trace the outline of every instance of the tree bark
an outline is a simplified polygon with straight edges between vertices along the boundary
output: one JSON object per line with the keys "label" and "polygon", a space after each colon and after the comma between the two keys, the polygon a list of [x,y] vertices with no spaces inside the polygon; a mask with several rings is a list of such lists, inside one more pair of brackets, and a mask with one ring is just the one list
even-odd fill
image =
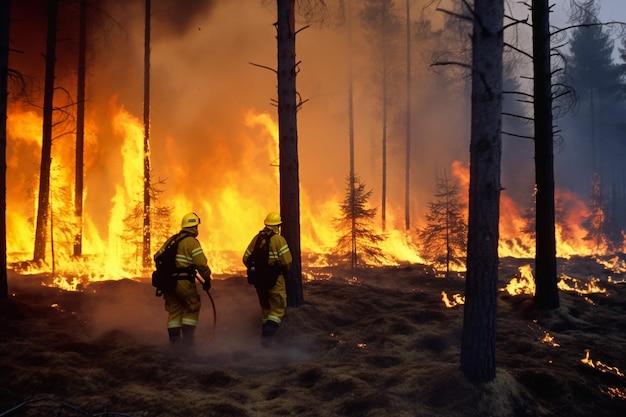
{"label": "tree bark", "polygon": [[555,232],[555,216],[553,150],[552,109],[550,47],[549,7],[548,0],[532,0],[534,73],[534,117],[536,196],[536,268],[535,275],[536,287],[535,300],[539,309],[552,309],[559,307],[559,297],[557,285],[556,241]]}
{"label": "tree bark", "polygon": [[354,151],[355,147],[354,140],[354,84],[353,75],[352,52],[352,1],[350,0],[348,6],[348,83],[349,87],[348,92],[348,106],[349,128],[349,145],[350,171],[349,175],[350,181],[350,193],[352,213],[351,220],[351,269],[355,269],[357,264],[356,224],[355,199],[355,175]]}
{"label": "tree bark", "polygon": [[57,0],[48,0],[47,39],[45,66],[44,102],[43,111],[42,144],[39,185],[38,206],[35,235],[34,255],[33,260],[38,263],[45,262],[48,217],[49,217],[50,178],[52,134],[53,102],[55,74],[56,54],[57,6]]}
{"label": "tree bark", "polygon": [[289,306],[300,306],[303,302],[300,233],[299,173],[297,122],[296,79],[295,44],[295,0],[277,0],[278,19],[277,24],[278,60],[278,102],[280,178],[280,204],[283,223],[283,234],[289,245],[293,260],[290,276],[286,283],[287,289],[287,301]]}
{"label": "tree bark", "polygon": [[151,0],[146,0],[145,13],[145,31],[144,54],[144,101],[143,112],[144,134],[144,170],[143,193],[144,208],[143,219],[143,253],[142,251],[143,266],[148,267],[152,265],[151,246],[151,226],[150,175],[150,96],[150,45],[151,27],[150,23],[151,15]]}
{"label": "tree bark", "polygon": [[406,77],[406,122],[405,177],[405,231],[409,232],[410,228],[410,163],[411,159],[410,155],[411,151],[411,79],[412,74],[411,69],[411,49],[410,4],[410,0],[406,0]]}
{"label": "tree bark", "polygon": [[504,13],[503,0],[475,0],[472,42],[472,97],[470,165],[469,209],[467,271],[461,356],[461,370],[470,381],[477,383],[487,382],[495,379],[496,305],[497,301],[499,218],[501,146],[503,20]]}
{"label": "tree bark", "polygon": [[382,105],[382,163],[381,182],[382,186],[381,197],[381,223],[382,231],[386,231],[386,211],[387,189],[387,113],[388,105],[387,107],[388,83],[387,79],[388,65],[388,49],[386,33],[383,30],[382,41],[383,54],[382,58],[383,62],[382,89],[381,95]]}
{"label": "tree bark", "polygon": [[86,56],[87,18],[87,0],[80,0],[79,6],[80,10],[79,25],[78,77],[77,82],[77,109],[76,132],[75,171],[75,204],[76,234],[74,239],[73,256],[80,256],[82,253],[82,242],[83,190],[84,140],[84,125],[85,103]]}
{"label": "tree bark", "polygon": [[0,173],[2,185],[0,192],[0,204],[2,208],[2,215],[0,219],[0,283],[0,299],[8,299],[7,265],[6,226],[6,151],[7,139],[6,130],[7,114],[8,80],[9,44],[10,0],[6,0],[0,6]]}

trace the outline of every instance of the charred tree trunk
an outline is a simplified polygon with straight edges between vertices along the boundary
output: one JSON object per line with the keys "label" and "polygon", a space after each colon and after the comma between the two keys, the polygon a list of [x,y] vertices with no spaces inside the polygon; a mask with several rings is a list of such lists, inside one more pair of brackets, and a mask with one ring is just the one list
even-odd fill
{"label": "charred tree trunk", "polygon": [[297,115],[298,105],[296,99],[295,18],[295,0],[277,0],[278,19],[277,24],[278,60],[278,101],[280,180],[280,204],[283,221],[283,233],[289,245],[293,258],[293,262],[290,276],[287,282],[287,300],[289,306],[300,306],[303,302],[300,237],[299,166],[298,157]]}
{"label": "charred tree trunk", "polygon": [[405,229],[408,233],[410,229],[410,166],[411,159],[410,157],[411,147],[411,78],[412,74],[411,69],[411,45],[410,10],[410,0],[406,0],[406,64],[407,68],[406,77],[406,150],[405,173]]}
{"label": "charred tree trunk", "polygon": [[10,7],[10,0],[6,0],[0,6],[0,174],[1,178],[0,203],[2,210],[0,222],[0,299],[8,299],[7,263],[6,228],[6,153],[7,137],[6,133],[7,111],[8,81],[9,39]]}
{"label": "charred tree trunk", "polygon": [[555,232],[555,216],[553,150],[553,129],[551,82],[549,10],[548,0],[533,0],[532,5],[534,72],[534,117],[536,192],[536,255],[535,264],[536,288],[535,301],[540,309],[552,309],[559,307],[559,297],[557,285],[556,241]]}
{"label": "charred tree trunk", "polygon": [[84,126],[85,102],[86,57],[87,31],[87,0],[80,0],[79,34],[77,97],[76,143],[75,170],[75,215],[77,232],[74,239],[73,256],[80,256],[82,253],[83,195]]}
{"label": "charred tree trunk", "polygon": [[472,99],[470,163],[469,211],[466,292],[461,355],[461,370],[470,381],[477,383],[488,382],[495,378],[496,307],[497,301],[499,218],[501,143],[503,20],[503,0],[475,0],[472,42]]}
{"label": "charred tree trunk", "polygon": [[387,187],[387,100],[388,82],[387,78],[388,64],[388,49],[386,33],[387,32],[383,31],[382,38],[383,57],[382,92],[382,181],[382,187],[381,216],[382,230],[386,231],[386,209]]}
{"label": "charred tree trunk", "polygon": [[48,0],[47,39],[45,69],[44,101],[43,112],[42,144],[39,185],[38,206],[35,235],[34,255],[33,260],[39,264],[45,261],[46,250],[47,228],[49,213],[50,181],[53,107],[56,55],[57,6],[57,0]]}
{"label": "charred tree trunk", "polygon": [[151,222],[150,179],[150,149],[149,145],[150,137],[150,45],[151,27],[150,23],[151,15],[151,0],[146,0],[145,13],[144,72],[144,105],[143,109],[144,137],[144,171],[143,194],[144,207],[143,220],[143,253],[142,251],[143,266],[148,267],[152,265],[151,250]]}
{"label": "charred tree trunk", "polygon": [[350,181],[350,190],[352,214],[351,221],[351,269],[355,269],[357,262],[356,226],[355,195],[355,175],[354,152],[354,89],[352,57],[352,2],[349,0],[348,9],[348,82],[349,86],[348,95],[349,138],[349,145],[350,171],[349,175]]}

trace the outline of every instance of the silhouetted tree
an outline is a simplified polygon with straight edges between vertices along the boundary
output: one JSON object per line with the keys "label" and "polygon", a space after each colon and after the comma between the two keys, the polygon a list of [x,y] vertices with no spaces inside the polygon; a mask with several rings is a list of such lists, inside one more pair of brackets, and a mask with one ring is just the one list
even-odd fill
{"label": "silhouetted tree", "polygon": [[410,184],[411,150],[411,103],[411,80],[412,76],[411,59],[411,49],[412,45],[411,38],[411,19],[410,8],[411,10],[410,0],[406,0],[406,72],[406,127],[405,150],[405,230],[410,230]]}
{"label": "silhouetted tree", "polygon": [[380,264],[385,257],[378,245],[385,239],[385,235],[377,234],[372,225],[375,219],[377,208],[368,208],[368,201],[373,191],[365,191],[365,184],[361,182],[359,177],[347,178],[346,196],[340,207],[343,216],[334,220],[336,229],[342,233],[333,252],[342,260],[350,263],[352,270],[360,265],[365,266],[369,264]]}
{"label": "silhouetted tree", "polygon": [[74,238],[73,252],[74,256],[80,256],[82,252],[83,198],[83,182],[84,172],[83,168],[84,154],[85,91],[86,69],[87,33],[87,9],[88,5],[87,0],[79,0],[79,38],[77,86],[77,104],[76,127],[75,176],[75,195],[74,202],[76,225],[76,234]]}
{"label": "silhouetted tree", "polygon": [[142,262],[143,266],[147,267],[152,265],[151,243],[151,214],[150,189],[151,181],[150,176],[151,172],[150,165],[150,66],[151,10],[151,0],[146,0],[145,5],[144,51],[144,93],[143,112],[144,134],[144,147],[143,164],[144,168],[143,189],[143,228],[142,233],[143,239]]}
{"label": "silhouetted tree", "polygon": [[0,200],[1,211],[0,226],[0,299],[8,299],[7,260],[6,221],[6,154],[7,136],[6,132],[7,112],[8,82],[9,44],[10,0],[0,3],[0,175],[1,179]]}
{"label": "silhouetted tree", "polygon": [[56,0],[48,0],[47,38],[45,60],[45,75],[42,134],[42,144],[37,213],[35,236],[34,255],[33,260],[37,263],[45,262],[47,231],[49,212],[51,153],[53,121],[53,102],[56,58],[56,38],[58,5]]}
{"label": "silhouetted tree", "polygon": [[472,78],[469,207],[467,269],[461,356],[461,370],[468,379],[476,383],[488,382],[495,378],[496,311],[497,303],[499,221],[500,183],[503,58],[503,34],[504,0],[475,0],[473,12],[472,55]]}
{"label": "silhouetted tree", "polygon": [[376,61],[380,63],[380,78],[381,92],[380,99],[382,112],[381,116],[382,128],[381,136],[382,150],[382,171],[381,212],[382,230],[384,231],[386,227],[387,172],[387,144],[389,96],[389,74],[391,66],[392,55],[394,48],[395,38],[399,33],[399,19],[394,13],[394,0],[365,0],[363,4],[363,9],[359,12],[362,22],[371,35],[373,52]]}
{"label": "silhouetted tree", "polygon": [[535,299],[539,308],[546,309],[558,308],[559,304],[557,282],[556,243],[555,226],[554,171],[552,93],[552,82],[549,10],[548,0],[532,0],[533,42],[533,79],[534,85],[533,94],[534,122],[536,209],[536,243],[535,276],[536,288]]}
{"label": "silhouetted tree", "polygon": [[[606,228],[593,230],[594,235],[600,232],[607,233],[601,240],[606,240],[609,246],[621,248],[623,239],[619,231],[626,227],[624,191],[625,183],[624,175],[619,175],[623,170],[623,159],[626,152],[623,139],[623,114],[626,109],[623,102],[624,84],[624,67],[613,62],[614,43],[605,25],[598,20],[599,4],[596,0],[572,0],[572,10],[570,21],[574,26],[569,44],[569,52],[565,57],[565,70],[561,80],[575,91],[576,101],[576,114],[570,114],[565,120],[564,129],[567,134],[570,166],[576,169],[576,174],[564,179],[564,183],[578,192],[588,192],[595,211],[601,210]],[[581,181],[581,176],[586,176],[587,181]]]}
{"label": "silhouetted tree", "polygon": [[591,198],[589,206],[591,212],[584,221],[583,225],[587,231],[587,233],[584,239],[593,243],[594,251],[597,253],[605,252],[607,249],[611,250],[615,249],[607,239],[608,220],[603,207],[602,186],[600,177],[596,172],[592,179],[592,187]]}
{"label": "silhouetted tree", "polygon": [[464,217],[465,208],[460,199],[458,185],[452,182],[444,172],[444,176],[437,179],[437,190],[435,194],[436,200],[428,202],[429,211],[426,215],[427,225],[418,231],[420,254],[427,259],[440,265],[445,265],[446,277],[449,277],[451,263],[460,266],[465,266],[465,261],[467,246],[467,223]]}
{"label": "silhouetted tree", "polygon": [[[150,207],[151,211],[150,215],[152,232],[151,233],[152,238],[157,242],[165,242],[171,235],[171,227],[170,222],[173,212],[173,207],[164,207],[159,204],[159,195],[164,191],[161,187],[165,182],[161,181],[156,184],[152,184],[149,188],[151,205]],[[144,212],[144,205],[143,201],[137,201],[133,207],[131,212],[126,215],[124,219],[125,228],[123,237],[125,241],[132,243],[132,246],[138,248],[138,251],[133,259],[128,259],[128,262],[136,263],[143,260],[143,223],[137,223],[136,219],[142,217]]]}
{"label": "silhouetted tree", "polygon": [[289,245],[293,258],[292,268],[286,283],[287,290],[288,306],[298,306],[303,303],[300,238],[299,164],[298,153],[297,112],[299,105],[297,101],[296,79],[297,67],[295,59],[295,42],[296,38],[295,21],[295,0],[277,0],[278,17],[277,21],[278,67],[277,73],[278,85],[278,107],[280,178],[280,199],[281,215],[283,219],[283,233]]}

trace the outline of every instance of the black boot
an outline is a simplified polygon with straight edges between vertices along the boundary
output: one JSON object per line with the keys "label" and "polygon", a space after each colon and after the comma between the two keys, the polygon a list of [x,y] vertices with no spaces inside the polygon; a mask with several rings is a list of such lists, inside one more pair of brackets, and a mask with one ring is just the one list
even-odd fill
{"label": "black boot", "polygon": [[278,330],[279,324],[274,321],[268,320],[262,325],[261,345],[265,347],[270,347],[272,343],[274,336]]}
{"label": "black boot", "polygon": [[173,328],[168,328],[168,332],[170,344],[170,349],[175,349],[179,348],[181,341],[181,329],[180,327],[177,327]]}
{"label": "black boot", "polygon": [[195,326],[187,325],[183,325],[182,328],[182,341],[185,348],[192,348],[194,344]]}

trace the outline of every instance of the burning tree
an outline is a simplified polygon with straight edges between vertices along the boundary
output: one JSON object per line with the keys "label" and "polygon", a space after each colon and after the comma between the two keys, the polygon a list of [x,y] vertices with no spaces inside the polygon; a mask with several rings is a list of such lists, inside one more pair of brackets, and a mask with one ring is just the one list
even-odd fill
{"label": "burning tree", "polygon": [[43,113],[42,145],[37,212],[34,252],[33,259],[34,262],[44,262],[46,250],[47,228],[50,207],[49,203],[50,189],[51,151],[52,144],[53,114],[53,102],[56,54],[57,1],[48,1],[48,18],[45,78]]}
{"label": "burning tree", "polygon": [[365,184],[356,176],[349,176],[346,197],[340,207],[343,216],[335,219],[336,229],[342,233],[338,240],[334,253],[343,261],[350,262],[351,268],[355,269],[359,264],[365,265],[373,263],[381,263],[385,258],[378,244],[384,240],[385,236],[376,233],[372,227],[377,210],[376,208],[367,208],[368,201],[373,191],[365,191]]}
{"label": "burning tree", "polygon": [[6,245],[6,138],[7,102],[8,80],[9,33],[10,11],[10,1],[4,1],[0,7],[0,48],[0,165],[0,173],[2,184],[2,188],[0,191],[0,204],[2,208],[2,216],[0,220],[0,251],[2,272],[0,272],[0,299],[6,299],[8,296]]}
{"label": "burning tree", "polygon": [[[172,217],[173,207],[164,207],[159,204],[159,195],[164,191],[160,187],[166,182],[162,180],[155,184],[151,184],[148,190],[150,194],[149,197],[152,203],[150,206],[150,214],[152,233],[153,241],[159,244],[158,242],[165,242],[170,236],[170,221]],[[144,201],[138,200],[131,210],[124,219],[125,228],[123,238],[126,242],[132,242],[137,249],[134,261],[141,260],[140,264],[143,264],[144,254],[144,223],[136,220],[144,218],[145,209]],[[155,252],[151,248],[151,253]],[[150,260],[152,263],[152,256]]]}
{"label": "burning tree", "polygon": [[445,265],[447,278],[449,275],[451,263],[461,266],[465,265],[467,238],[467,222],[463,215],[465,208],[460,199],[458,185],[452,182],[444,172],[444,176],[437,179],[437,190],[435,194],[436,200],[428,203],[429,211],[426,215],[427,225],[418,231],[418,236],[420,244],[420,254],[438,265]]}
{"label": "burning tree", "polygon": [[605,214],[602,195],[602,187],[600,177],[598,173],[594,173],[592,180],[592,191],[590,208],[591,212],[584,222],[584,225],[589,233],[583,239],[593,242],[595,250],[600,251],[608,249],[614,250],[615,249],[607,238],[609,227],[609,222]]}

